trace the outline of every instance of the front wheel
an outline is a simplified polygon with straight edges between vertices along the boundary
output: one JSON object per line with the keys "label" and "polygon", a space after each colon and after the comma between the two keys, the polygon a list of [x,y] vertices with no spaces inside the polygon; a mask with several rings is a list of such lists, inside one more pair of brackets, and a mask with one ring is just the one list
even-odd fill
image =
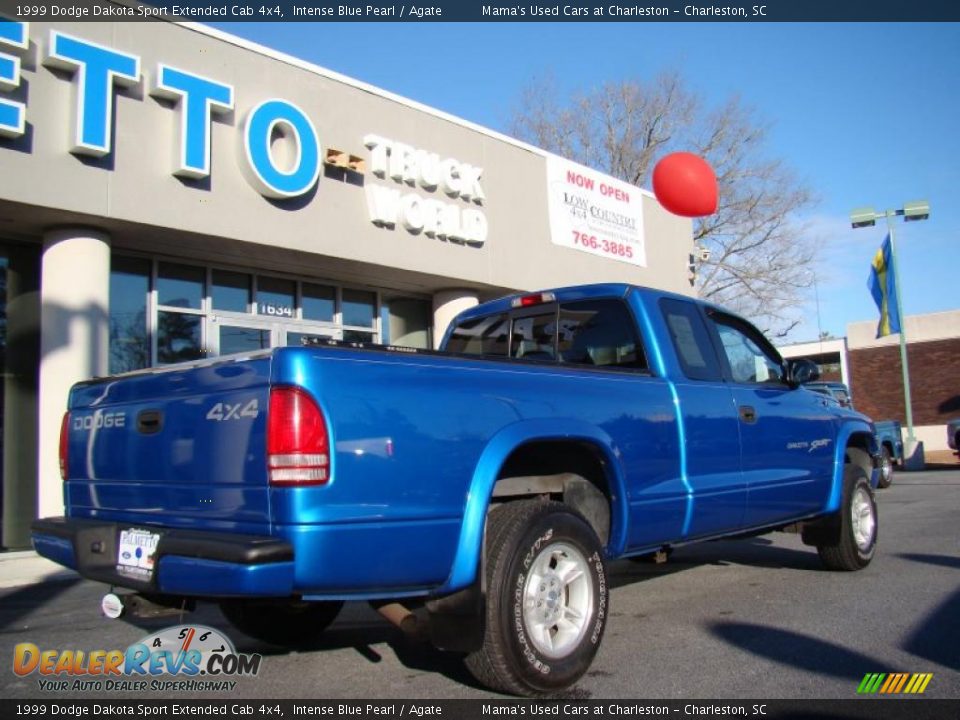
{"label": "front wheel", "polygon": [[887,488],[893,483],[894,465],[890,450],[885,445],[881,449],[881,460],[878,484],[878,488]]}
{"label": "front wheel", "polygon": [[485,567],[487,587],[483,646],[466,658],[466,665],[480,682],[505,693],[535,696],[569,687],[587,671],[598,649],[607,622],[609,597],[603,548],[595,532],[581,515],[562,503],[538,501],[511,502],[494,510],[488,517]]}
{"label": "front wheel", "polygon": [[866,567],[871,561],[876,549],[878,526],[877,509],[873,491],[864,471],[860,466],[850,464],[845,472],[842,503],[838,516],[832,520],[837,525],[830,541],[816,545],[823,564],[830,570],[852,571]]}
{"label": "front wheel", "polygon": [[335,619],[343,605],[343,601],[305,602],[292,600],[258,599],[231,599],[220,602],[220,607],[225,617],[238,629],[249,636],[274,644],[284,646],[302,646],[314,642]]}

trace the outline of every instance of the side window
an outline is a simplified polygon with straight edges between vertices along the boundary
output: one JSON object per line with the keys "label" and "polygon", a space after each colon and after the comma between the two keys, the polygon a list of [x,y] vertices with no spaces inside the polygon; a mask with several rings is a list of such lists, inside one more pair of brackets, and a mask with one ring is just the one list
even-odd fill
{"label": "side window", "polygon": [[693,302],[664,298],[660,302],[660,308],[669,331],[673,346],[685,376],[693,380],[716,381],[722,380],[722,372],[717,360],[701,314]]}
{"label": "side window", "polygon": [[785,384],[783,366],[779,358],[768,348],[759,333],[721,316],[717,315],[712,317],[724,353],[729,365],[733,381],[738,383],[759,384],[764,383]]}
{"label": "side window", "polygon": [[445,349],[450,352],[470,355],[507,356],[509,335],[509,318],[504,314],[468,320],[460,324],[452,331]]}
{"label": "side window", "polygon": [[593,366],[644,369],[648,368],[642,347],[636,335],[634,319],[622,301],[614,299],[602,300],[590,300],[565,303],[560,306],[558,324],[559,332],[558,349],[561,362]]}
{"label": "side window", "polygon": [[555,361],[556,321],[556,310],[554,305],[549,312],[521,317],[514,317],[511,336],[510,357],[517,359]]}

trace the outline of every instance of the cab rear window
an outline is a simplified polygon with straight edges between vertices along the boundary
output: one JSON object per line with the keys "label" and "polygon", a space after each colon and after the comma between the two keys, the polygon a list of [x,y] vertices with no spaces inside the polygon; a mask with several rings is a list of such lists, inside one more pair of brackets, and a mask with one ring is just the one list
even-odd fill
{"label": "cab rear window", "polygon": [[508,353],[510,336],[510,318],[505,314],[501,314],[464,321],[454,328],[446,344],[446,350],[453,353],[500,357],[507,357]]}
{"label": "cab rear window", "polygon": [[632,317],[624,303],[617,299],[580,301],[562,304],[559,310],[559,358],[562,363],[613,368],[647,369],[647,364],[643,351],[636,334]]}
{"label": "cab rear window", "polygon": [[630,312],[623,300],[610,298],[522,308],[515,312],[464,321],[453,330],[447,343],[446,350],[454,353],[500,357],[545,363],[599,367],[610,369],[648,369],[648,364]]}

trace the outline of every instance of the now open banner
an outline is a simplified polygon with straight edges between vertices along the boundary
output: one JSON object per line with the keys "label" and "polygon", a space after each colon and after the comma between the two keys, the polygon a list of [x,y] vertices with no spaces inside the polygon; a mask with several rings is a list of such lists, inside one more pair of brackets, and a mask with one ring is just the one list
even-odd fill
{"label": "now open banner", "polygon": [[642,208],[642,191],[638,188],[583,166],[552,155],[547,160],[548,207],[552,243],[646,268],[646,260]]}

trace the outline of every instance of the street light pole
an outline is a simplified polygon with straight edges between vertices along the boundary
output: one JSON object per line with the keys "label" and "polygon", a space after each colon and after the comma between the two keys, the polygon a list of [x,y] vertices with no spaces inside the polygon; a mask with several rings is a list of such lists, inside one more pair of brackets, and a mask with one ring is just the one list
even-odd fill
{"label": "street light pole", "polygon": [[917,441],[914,430],[906,335],[906,318],[903,312],[902,299],[902,287],[899,274],[893,218],[901,215],[905,221],[916,221],[929,219],[930,203],[921,200],[904,204],[903,208],[876,213],[872,207],[857,208],[851,214],[852,228],[873,227],[878,219],[885,217],[889,234],[896,295],[896,308],[900,323],[899,336],[905,406],[905,417],[907,424],[907,435],[904,451],[904,465],[906,469],[922,469],[924,463],[922,443]]}
{"label": "street light pole", "polygon": [[907,439],[911,444],[915,442],[912,408],[912,401],[909,374],[906,333],[906,318],[903,312],[901,294],[902,296],[902,287],[899,274],[899,264],[897,256],[894,225],[892,219],[898,213],[889,210],[885,212],[891,247],[891,261],[893,265],[895,287],[897,288],[896,297],[897,312],[900,324],[899,336],[905,404],[905,412],[908,429]]}

